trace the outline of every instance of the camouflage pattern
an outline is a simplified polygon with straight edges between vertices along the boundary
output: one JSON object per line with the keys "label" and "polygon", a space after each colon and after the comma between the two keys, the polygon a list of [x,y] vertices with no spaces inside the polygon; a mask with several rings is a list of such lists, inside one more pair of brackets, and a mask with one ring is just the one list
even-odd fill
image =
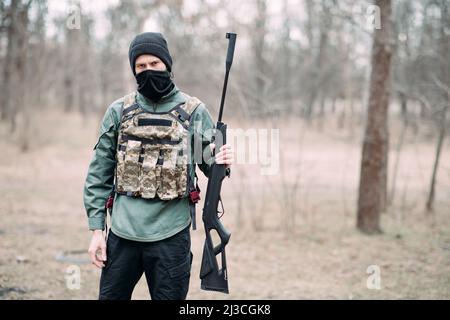
{"label": "camouflage pattern", "polygon": [[[189,140],[189,121],[182,122],[178,118],[178,112],[174,111],[166,113],[149,113],[142,108],[138,107],[123,116],[119,129],[116,173],[116,188],[119,193],[128,193],[134,196],[148,199],[157,197],[163,200],[170,200],[175,198],[188,196],[188,157],[187,152]],[[187,102],[181,106],[184,111],[190,115],[201,102],[196,98],[187,96]],[[157,125],[138,125],[139,119],[156,119],[170,121],[171,126]],[[123,110],[135,103],[135,94],[131,94],[124,97]],[[125,141],[123,135],[153,140],[153,142],[131,140]],[[162,165],[157,163],[160,155],[163,159]],[[166,141],[178,142],[179,143],[166,143]]]}
{"label": "camouflage pattern", "polygon": [[140,193],[143,198],[155,198],[156,192],[160,187],[161,182],[160,178],[161,174],[161,166],[156,166],[159,154],[159,148],[155,147],[147,148],[145,150],[146,157],[145,155],[142,165],[142,170],[140,176]]}
{"label": "camouflage pattern", "polygon": [[[159,114],[141,113],[128,120],[124,122],[123,133],[125,134],[148,139],[160,139],[179,140],[183,137],[183,133],[180,129],[179,123],[171,116],[167,114]],[[141,119],[156,119],[167,120],[173,123],[171,126],[138,126],[138,121]]]}

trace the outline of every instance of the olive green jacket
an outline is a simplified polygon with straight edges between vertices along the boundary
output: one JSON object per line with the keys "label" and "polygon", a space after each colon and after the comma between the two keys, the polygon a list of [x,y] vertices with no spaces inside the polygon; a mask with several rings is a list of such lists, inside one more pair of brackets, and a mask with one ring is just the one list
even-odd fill
{"label": "olive green jacket", "polygon": [[[179,198],[168,201],[164,201],[157,198],[153,199],[134,198],[123,195],[115,194],[114,202],[111,217],[111,229],[116,235],[130,240],[141,241],[157,241],[170,237],[188,226],[191,222],[189,203],[188,198]],[[105,202],[114,189],[118,128],[120,124],[120,115],[123,102],[119,99],[111,104],[106,111],[101,126],[98,140],[94,148],[94,152],[88,170],[84,188],[84,203],[87,213],[90,230],[100,229],[104,231],[106,217]],[[202,152],[208,152],[212,130],[214,123],[207,109],[204,104],[200,104],[191,116],[190,136],[192,140],[196,134],[202,145]],[[145,109],[152,112],[165,112],[187,99],[176,86],[169,94],[161,99],[158,103],[154,103],[138,93],[137,102]],[[208,176],[211,161],[201,161],[197,164],[203,173]],[[194,178],[195,170],[193,148],[191,148],[191,178]]]}

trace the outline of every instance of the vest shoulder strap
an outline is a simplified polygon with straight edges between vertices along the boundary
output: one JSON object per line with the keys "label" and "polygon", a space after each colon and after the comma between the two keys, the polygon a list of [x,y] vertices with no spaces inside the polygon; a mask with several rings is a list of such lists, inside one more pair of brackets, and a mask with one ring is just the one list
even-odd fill
{"label": "vest shoulder strap", "polygon": [[131,106],[133,104],[134,104],[136,97],[136,92],[134,91],[130,93],[121,98],[121,101],[123,101],[123,107],[125,108]]}
{"label": "vest shoulder strap", "polygon": [[[120,129],[122,125],[124,113],[128,112],[132,110],[128,110],[133,107],[136,97],[136,91],[134,91],[119,99],[119,102],[123,103],[122,104],[120,110],[118,127],[117,128],[117,139],[119,139],[119,135],[118,132]],[[117,151],[119,147],[119,143],[117,143]]]}
{"label": "vest shoulder strap", "polygon": [[136,106],[135,102],[136,98],[136,93],[135,91],[126,95],[119,100],[122,102],[120,117],[122,120],[123,115],[124,115],[133,110],[137,108],[134,107]]}
{"label": "vest shoulder strap", "polygon": [[195,110],[202,102],[196,97],[192,97],[185,94],[187,97],[186,103],[181,106],[184,111],[188,114],[191,115]]}
{"label": "vest shoulder strap", "polygon": [[198,98],[189,96],[188,95],[183,93],[186,98],[185,102],[178,105],[171,111],[175,113],[175,115],[183,124],[187,124],[187,127],[190,123],[190,119],[192,114],[201,103],[202,103]]}

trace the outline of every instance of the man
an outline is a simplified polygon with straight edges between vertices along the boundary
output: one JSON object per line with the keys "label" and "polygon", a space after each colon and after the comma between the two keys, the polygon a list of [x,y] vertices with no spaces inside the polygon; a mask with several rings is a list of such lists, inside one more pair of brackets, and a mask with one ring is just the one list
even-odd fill
{"label": "man", "polygon": [[[88,217],[92,238],[88,251],[93,264],[102,269],[99,299],[130,299],[134,288],[141,276],[145,273],[151,299],[185,299],[188,291],[192,258],[190,232],[193,204],[189,197],[190,193],[196,190],[193,148],[185,148],[194,145],[194,136],[201,140],[202,155],[213,148],[210,132],[214,125],[209,113],[202,101],[181,92],[172,81],[172,59],[165,39],[162,34],[147,32],[136,36],[129,46],[129,61],[137,82],[137,92],[132,93],[112,103],[104,115],[99,138],[94,148],[94,154],[88,170],[84,191],[84,202]],[[233,153],[228,145],[224,145],[215,157],[215,162],[229,167],[232,162]],[[106,209],[105,204],[110,194],[115,194],[111,216],[111,228],[106,241],[104,237]],[[206,161],[200,161],[199,168],[207,177],[210,166]]]}

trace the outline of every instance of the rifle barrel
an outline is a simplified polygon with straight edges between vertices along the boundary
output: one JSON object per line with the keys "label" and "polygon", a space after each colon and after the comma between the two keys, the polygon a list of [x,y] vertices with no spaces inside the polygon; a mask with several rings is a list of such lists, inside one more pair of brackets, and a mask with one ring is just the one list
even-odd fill
{"label": "rifle barrel", "polygon": [[226,33],[226,38],[230,40],[229,41],[226,60],[226,70],[223,87],[221,100],[219,113],[218,122],[221,122],[222,118],[223,110],[225,99],[227,88],[228,78],[230,69],[233,61],[234,53],[236,38],[237,35],[234,33]]}

